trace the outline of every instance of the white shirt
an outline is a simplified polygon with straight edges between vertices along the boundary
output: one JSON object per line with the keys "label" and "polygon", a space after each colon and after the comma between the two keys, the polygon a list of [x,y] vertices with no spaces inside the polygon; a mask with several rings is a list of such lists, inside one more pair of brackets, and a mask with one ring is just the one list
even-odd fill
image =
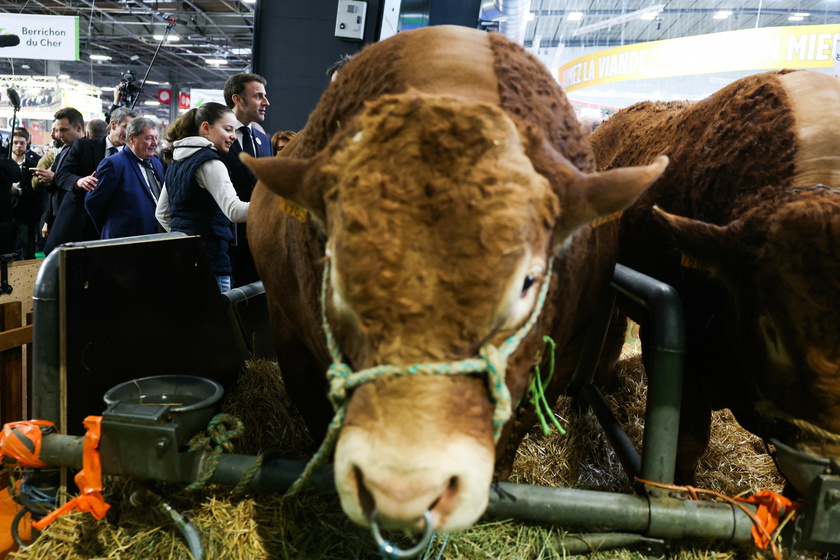
{"label": "white shirt", "polygon": [[[238,223],[246,222],[248,214],[249,203],[240,200],[230,179],[226,166],[221,160],[211,159],[201,165],[196,172],[196,177],[199,185],[208,191],[224,214],[231,222]],[[203,147],[208,147],[215,150],[213,143],[204,138],[198,136],[185,138],[174,143],[173,158],[177,161],[182,161]],[[157,204],[156,217],[166,231],[171,231],[171,217],[169,211],[168,192],[164,184]]]}

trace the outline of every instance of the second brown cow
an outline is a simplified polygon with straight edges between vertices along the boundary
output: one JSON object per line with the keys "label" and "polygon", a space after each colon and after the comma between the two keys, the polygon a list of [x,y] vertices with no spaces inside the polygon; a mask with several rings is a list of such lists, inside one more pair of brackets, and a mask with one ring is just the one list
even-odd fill
{"label": "second brown cow", "polygon": [[622,110],[603,124],[591,137],[600,169],[648,163],[663,153],[672,159],[667,171],[622,218],[620,262],[674,286],[682,297],[687,323],[686,381],[683,401],[678,472],[686,483],[693,478],[696,462],[708,443],[711,409],[731,408],[740,423],[753,432],[819,456],[840,458],[840,187],[840,127],[830,108],[840,104],[840,80],[818,72],[767,72],[741,79],[700,102],[641,103]]}

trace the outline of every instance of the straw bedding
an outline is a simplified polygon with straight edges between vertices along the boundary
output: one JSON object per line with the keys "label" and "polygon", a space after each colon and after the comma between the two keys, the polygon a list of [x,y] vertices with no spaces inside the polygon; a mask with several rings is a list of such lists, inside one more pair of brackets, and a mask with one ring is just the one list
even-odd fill
{"label": "straw bedding", "polygon": [[[207,559],[220,560],[379,558],[369,531],[353,525],[342,515],[336,496],[308,496],[284,500],[278,495],[249,495],[233,499],[229,488],[208,488],[192,494],[174,486],[154,485],[153,489],[175,509],[187,515],[200,532]],[[29,549],[10,554],[16,560],[188,560],[191,556],[182,536],[159,510],[130,505],[128,498],[139,482],[108,477],[106,481],[106,499],[113,505],[106,520],[98,523],[89,514],[73,513],[56,520]],[[536,430],[528,436],[518,452],[512,482],[627,492],[631,490],[617,459],[591,416],[577,417],[567,399],[561,399],[554,410],[570,434],[544,436]],[[234,392],[226,400],[225,411],[245,421],[246,431],[235,452],[252,454],[272,450],[288,458],[303,459],[311,445],[303,425],[286,396],[275,363],[251,362]],[[711,449],[703,459],[698,486],[731,495],[749,493],[766,488],[780,492],[782,483],[761,441],[740,429],[730,414],[724,411],[715,416]],[[566,558],[561,542],[563,529],[513,521],[486,521],[467,531],[451,535],[444,548],[440,536],[432,543],[427,558],[478,559]],[[628,343],[618,367],[615,387],[606,395],[631,438],[640,443],[643,428],[645,388],[638,344]],[[726,543],[679,541],[668,546],[670,556],[687,560],[762,557],[760,552]],[[661,557],[667,549],[636,546],[632,549],[607,551],[590,557],[623,559]]]}

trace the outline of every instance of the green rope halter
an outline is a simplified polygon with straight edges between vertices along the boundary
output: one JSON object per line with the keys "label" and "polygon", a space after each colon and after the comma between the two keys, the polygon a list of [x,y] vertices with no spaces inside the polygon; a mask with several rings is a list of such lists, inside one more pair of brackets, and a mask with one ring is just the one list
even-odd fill
{"label": "green rope halter", "polygon": [[335,447],[346,413],[348,396],[352,390],[363,384],[382,377],[402,377],[412,375],[460,375],[487,372],[487,385],[491,401],[495,404],[493,416],[494,441],[498,441],[503,427],[511,415],[511,398],[505,382],[505,373],[508,360],[537,321],[545,302],[550,282],[552,267],[550,263],[535,305],[529,318],[518,330],[498,347],[488,343],[481,347],[477,357],[454,362],[441,362],[419,363],[404,367],[382,365],[355,372],[343,361],[343,355],[334,337],[326,316],[326,295],[328,291],[330,263],[329,258],[325,264],[322,283],[321,300],[322,323],[328,349],[333,362],[328,369],[327,374],[330,387],[329,398],[336,412],[328,428],[328,432],[321,446],[305,468],[299,479],[291,486],[286,495],[295,494],[310,480],[316,469],[326,462]]}

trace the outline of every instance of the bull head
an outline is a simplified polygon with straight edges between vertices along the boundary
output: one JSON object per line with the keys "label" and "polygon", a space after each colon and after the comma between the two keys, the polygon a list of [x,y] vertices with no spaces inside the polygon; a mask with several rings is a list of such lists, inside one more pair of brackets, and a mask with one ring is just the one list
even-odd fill
{"label": "bull head", "polygon": [[[649,166],[589,174],[579,171],[535,132],[524,132],[497,106],[411,92],[379,98],[345,126],[323,151],[309,159],[242,157],[268,189],[307,208],[324,227],[330,274],[325,290],[326,317],[348,362],[357,372],[388,364],[403,369],[421,363],[452,363],[469,359],[489,345],[499,346],[531,317],[542,288],[548,284],[548,262],[573,245],[572,235],[596,218],[625,209],[660,175],[668,160],[662,157]],[[469,375],[422,375],[372,380],[353,390],[335,455],[336,484],[346,513],[357,523],[368,525],[373,511],[392,526],[417,529],[428,512],[436,530],[453,530],[471,526],[486,508],[494,465],[493,412],[484,378]],[[514,403],[521,397],[539,336],[551,319],[539,321],[525,350],[508,364],[506,380]]]}

